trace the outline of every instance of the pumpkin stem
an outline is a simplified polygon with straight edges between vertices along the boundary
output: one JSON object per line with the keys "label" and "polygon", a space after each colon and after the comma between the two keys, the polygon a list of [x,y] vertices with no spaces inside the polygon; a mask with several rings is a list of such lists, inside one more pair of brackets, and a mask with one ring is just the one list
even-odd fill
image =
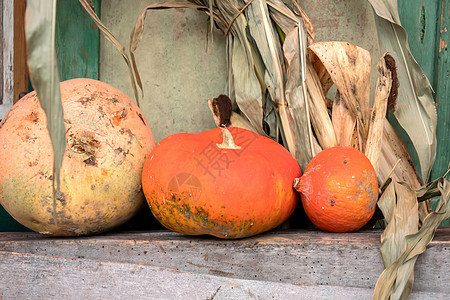
{"label": "pumpkin stem", "polygon": [[226,127],[220,127],[222,131],[223,137],[223,142],[220,144],[216,144],[219,148],[224,149],[241,149],[241,146],[236,145],[230,132]]}
{"label": "pumpkin stem", "polygon": [[301,190],[300,182],[300,178],[295,178],[293,184],[293,188],[298,191],[300,192]]}

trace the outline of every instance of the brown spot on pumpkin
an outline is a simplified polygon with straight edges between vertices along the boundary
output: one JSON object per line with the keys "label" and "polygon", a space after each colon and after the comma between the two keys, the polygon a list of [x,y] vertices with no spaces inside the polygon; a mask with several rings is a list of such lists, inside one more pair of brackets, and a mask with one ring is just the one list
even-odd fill
{"label": "brown spot on pumpkin", "polygon": [[86,165],[97,166],[97,164],[96,159],[94,155],[91,155],[89,158],[83,161]]}
{"label": "brown spot on pumpkin", "polygon": [[335,204],[335,200],[333,199],[329,199],[329,204],[330,202],[331,206],[334,206]]}
{"label": "brown spot on pumpkin", "polygon": [[136,113],[143,123],[143,124],[147,126],[147,125],[141,113],[137,112]]}
{"label": "brown spot on pumpkin", "polygon": [[113,113],[112,118],[112,123],[117,126],[120,124],[121,120],[126,118],[128,113],[128,112],[125,107],[124,109],[123,107],[122,111],[117,111]]}
{"label": "brown spot on pumpkin", "polygon": [[55,196],[56,200],[60,202],[62,206],[65,206],[66,204],[66,198],[64,193],[60,191],[56,191]]}
{"label": "brown spot on pumpkin", "polygon": [[94,100],[94,97],[90,96],[92,97],[83,97],[78,100],[77,101],[81,103],[81,104],[86,106],[87,105]]}
{"label": "brown spot on pumpkin", "polygon": [[345,160],[344,159],[343,164],[347,164],[348,162],[349,161]]}
{"label": "brown spot on pumpkin", "polygon": [[37,165],[38,164],[38,160],[36,160],[32,162],[28,162],[29,167],[32,167]]}
{"label": "brown spot on pumpkin", "polygon": [[96,149],[100,147],[99,141],[95,139],[95,133],[85,130],[81,130],[74,133],[68,133],[67,143],[71,151],[80,154],[95,155]]}
{"label": "brown spot on pumpkin", "polygon": [[106,98],[105,100],[112,103],[118,103],[119,101],[117,98],[113,97],[111,98]]}
{"label": "brown spot on pumpkin", "polygon": [[26,120],[36,123],[39,121],[38,112],[31,112],[30,114],[25,117],[25,121]]}

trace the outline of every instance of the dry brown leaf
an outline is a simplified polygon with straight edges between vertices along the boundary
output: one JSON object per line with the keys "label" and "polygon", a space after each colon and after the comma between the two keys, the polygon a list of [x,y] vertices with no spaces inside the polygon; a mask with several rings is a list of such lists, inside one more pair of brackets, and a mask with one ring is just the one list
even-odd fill
{"label": "dry brown leaf", "polygon": [[355,130],[356,120],[349,111],[345,104],[341,99],[339,92],[337,90],[335,100],[333,101],[332,112],[332,122],[334,130],[336,135],[337,141],[339,146],[352,146],[352,142],[354,130]]}
{"label": "dry brown leaf", "polygon": [[[417,233],[419,221],[418,214],[418,205],[416,192],[407,185],[399,183],[394,180],[390,184],[379,200],[378,205],[382,211],[388,224],[385,230],[381,236],[381,245],[380,249],[382,256],[385,268],[387,268],[397,261],[407,248],[406,236]],[[409,295],[412,289],[414,278],[414,265],[417,256],[406,264],[400,265],[397,271],[397,279],[391,290],[391,299],[407,299],[401,294]]]}
{"label": "dry brown leaf", "polygon": [[391,72],[386,65],[386,57],[390,56],[389,53],[385,53],[378,63],[377,66],[380,76],[377,80],[374,99],[374,103],[371,117],[370,118],[369,131],[365,150],[365,154],[369,159],[377,174],[382,145],[384,128],[384,121],[386,118],[387,107],[393,81]]}
{"label": "dry brown leaf", "polygon": [[[370,90],[370,78],[371,60],[370,53],[366,50],[351,44],[343,42],[323,42],[316,43],[308,47],[312,57],[316,56],[321,61],[340,93],[342,99],[350,111],[357,119],[357,124],[363,147],[367,137],[370,113],[369,112]],[[323,75],[322,81],[325,80]]]}
{"label": "dry brown leaf", "polygon": [[400,158],[400,162],[394,170],[391,176],[396,181],[408,183],[414,190],[421,186],[421,182],[418,176],[411,159],[402,141],[388,120],[384,120],[383,140],[380,160],[379,161],[379,171],[377,175],[379,183],[381,183],[385,180],[396,163]]}
{"label": "dry brown leaf", "polygon": [[309,103],[311,121],[319,143],[323,149],[333,147],[338,145],[332,122],[329,116],[325,102],[325,97],[317,74],[312,65],[311,61],[307,60],[306,82],[308,98],[308,105]]}

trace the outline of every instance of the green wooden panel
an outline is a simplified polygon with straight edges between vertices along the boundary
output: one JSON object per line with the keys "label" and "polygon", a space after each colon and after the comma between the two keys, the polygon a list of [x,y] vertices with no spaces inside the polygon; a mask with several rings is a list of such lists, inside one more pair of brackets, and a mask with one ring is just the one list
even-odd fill
{"label": "green wooden panel", "polygon": [[[60,80],[63,81],[69,79],[81,77],[95,79],[99,78],[98,70],[99,54],[99,31],[97,27],[81,5],[78,0],[66,0],[62,1],[58,1],[57,10],[56,35],[56,47],[58,59],[58,65],[60,73]],[[100,0],[93,1],[97,13],[100,13]]]}
{"label": "green wooden panel", "polygon": [[[80,4],[78,0],[62,0],[58,1],[57,12],[56,41],[56,46],[58,58],[58,65],[60,73],[60,79],[61,81],[73,78],[84,77],[98,79],[99,46],[99,31],[91,19]],[[16,221],[0,206],[0,231],[9,231],[13,232],[20,231],[29,231]],[[97,12],[100,12],[100,0],[93,0]]]}
{"label": "green wooden panel", "polygon": [[439,38],[437,33],[439,1],[435,0],[398,0],[398,7],[401,23],[408,33],[408,41],[412,54],[421,67],[433,87],[436,91],[436,47],[437,39]]}
{"label": "green wooden panel", "polygon": [[[436,50],[437,52],[437,61],[436,66],[437,70],[436,83],[436,98],[438,119],[437,136],[438,144],[435,165],[431,177],[436,178],[445,173],[449,166],[450,162],[450,104],[449,100],[450,94],[450,68],[448,48],[449,37],[448,30],[448,26],[450,22],[450,6],[448,0],[441,0],[440,2],[438,30],[438,38]],[[450,226],[450,219],[448,219],[441,224],[445,226]]]}
{"label": "green wooden panel", "polygon": [[[446,171],[449,165],[450,159],[450,106],[449,102],[450,90],[450,68],[448,50],[448,27],[450,15],[450,9],[448,0],[398,0],[400,18],[403,25],[408,33],[408,40],[411,51],[413,55],[426,74],[435,92],[435,96],[438,120],[437,125],[437,147],[436,160],[431,175],[431,179],[435,179],[443,175]],[[446,219],[441,225],[450,226],[450,220]]]}

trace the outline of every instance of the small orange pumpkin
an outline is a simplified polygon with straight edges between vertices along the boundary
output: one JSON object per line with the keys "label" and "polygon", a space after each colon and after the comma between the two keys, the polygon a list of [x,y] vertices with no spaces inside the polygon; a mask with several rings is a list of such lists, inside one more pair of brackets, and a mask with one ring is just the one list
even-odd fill
{"label": "small orange pumpkin", "polygon": [[144,194],[155,217],[168,229],[188,235],[198,235],[207,234],[222,238],[242,238],[258,234],[271,229],[283,223],[293,212],[298,202],[298,195],[292,186],[293,179],[301,175],[300,168],[291,154],[280,145],[270,139],[244,129],[234,127],[229,129],[217,128],[196,134],[180,133],[169,136],[160,142],[151,152],[144,165],[142,179]]}
{"label": "small orange pumpkin", "polygon": [[301,194],[302,203],[305,211],[311,222],[324,231],[333,232],[352,232],[358,230],[370,220],[375,211],[378,194],[377,178],[374,169],[369,160],[362,152],[351,147],[338,146],[323,150],[312,159],[306,168],[303,176],[294,181],[294,186]]}

